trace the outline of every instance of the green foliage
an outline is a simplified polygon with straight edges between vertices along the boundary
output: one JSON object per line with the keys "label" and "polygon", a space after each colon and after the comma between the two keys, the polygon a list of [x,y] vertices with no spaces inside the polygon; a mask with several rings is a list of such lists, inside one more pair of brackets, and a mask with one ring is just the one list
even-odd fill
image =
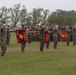
{"label": "green foliage", "polygon": [[51,24],[55,24],[56,23],[60,25],[72,25],[76,23],[76,12],[74,10],[70,11],[66,11],[58,9],[59,10],[55,10],[57,11],[51,13],[51,14],[48,18],[48,23]]}
{"label": "green foliage", "polygon": [[48,49],[44,48],[44,51],[41,53],[39,50],[39,42],[33,42],[30,44],[27,43],[24,54],[23,52],[21,52],[20,48],[20,44],[17,44],[16,40],[15,33],[12,33],[11,36],[11,41],[9,46],[8,44],[8,49],[5,56],[3,57],[0,56],[0,75],[75,75],[76,73],[76,46],[73,46],[71,41],[70,46],[66,46],[66,42],[59,42],[58,44],[58,48],[54,50],[53,47],[53,42],[50,43],[50,48]]}

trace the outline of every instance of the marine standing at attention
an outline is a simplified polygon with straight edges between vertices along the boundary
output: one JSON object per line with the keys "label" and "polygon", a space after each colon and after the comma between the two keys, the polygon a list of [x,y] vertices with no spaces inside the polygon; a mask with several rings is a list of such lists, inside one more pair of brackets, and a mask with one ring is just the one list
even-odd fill
{"label": "marine standing at attention", "polygon": [[7,25],[6,25],[4,20],[1,20],[0,23],[0,40],[1,52],[1,56],[4,56],[6,52],[7,48]]}

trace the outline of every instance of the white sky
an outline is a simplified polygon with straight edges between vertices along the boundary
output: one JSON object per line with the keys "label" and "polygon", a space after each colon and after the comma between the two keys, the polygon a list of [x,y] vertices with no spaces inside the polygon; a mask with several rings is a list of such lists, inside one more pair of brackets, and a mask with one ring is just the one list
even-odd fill
{"label": "white sky", "polygon": [[51,13],[52,12],[55,11],[57,9],[68,10],[66,11],[71,10],[75,10],[76,12],[76,0],[0,0],[0,8],[4,6],[8,7],[7,8],[11,7],[16,4],[19,4],[20,2],[21,6],[24,5],[25,5],[25,6],[27,10],[27,12],[31,12],[33,8],[40,8],[38,7],[45,9],[49,9]]}

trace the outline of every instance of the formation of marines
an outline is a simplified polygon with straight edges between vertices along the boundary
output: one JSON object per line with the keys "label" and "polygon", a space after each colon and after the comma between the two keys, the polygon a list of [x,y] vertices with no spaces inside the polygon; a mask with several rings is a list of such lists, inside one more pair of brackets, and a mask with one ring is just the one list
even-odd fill
{"label": "formation of marines", "polygon": [[[48,31],[49,35],[48,33],[48,43],[46,45],[46,49],[48,49],[50,44],[50,41],[53,41],[53,48],[56,49],[57,47],[57,46],[59,39],[59,30],[66,30],[67,32],[67,36],[66,45],[68,46],[71,41],[73,42],[73,45],[76,45],[76,26],[75,25],[71,26],[59,26],[56,24],[51,26],[47,26],[43,24],[42,23],[39,27],[39,25],[33,27],[30,26],[24,29],[28,30],[27,31],[27,35],[28,43],[31,43],[31,41],[40,41],[40,51],[43,52],[45,43],[45,37],[44,32],[47,31]],[[33,30],[34,32],[34,27],[36,28],[36,35],[34,38],[34,34]]]}
{"label": "formation of marines", "polygon": [[[63,30],[63,29],[67,31],[67,36],[66,45],[68,46],[71,40],[73,41],[73,45],[76,45],[76,26],[75,25],[71,26],[58,26],[57,24],[52,26],[46,26],[43,24],[39,25],[41,26],[36,26],[36,36],[33,37],[33,33],[34,27],[29,26],[26,28],[24,23],[23,25],[21,25],[22,30],[24,30],[24,28],[27,32],[27,35],[28,43],[31,43],[33,41],[31,40],[36,41],[40,41],[40,52],[43,52],[45,43],[45,37],[44,32],[47,31],[48,31],[49,35],[48,33],[48,43],[46,45],[46,49],[48,49],[50,44],[50,41],[53,41],[53,48],[56,49],[57,47],[57,46],[59,39],[59,32],[57,31],[62,30]],[[8,46],[10,42],[10,27],[7,25],[6,25],[5,21],[1,20],[3,21],[0,21],[0,40],[1,52],[1,56],[4,56],[6,52],[7,48],[7,44]],[[26,42],[22,43],[21,44],[21,51],[24,52],[26,46]]]}

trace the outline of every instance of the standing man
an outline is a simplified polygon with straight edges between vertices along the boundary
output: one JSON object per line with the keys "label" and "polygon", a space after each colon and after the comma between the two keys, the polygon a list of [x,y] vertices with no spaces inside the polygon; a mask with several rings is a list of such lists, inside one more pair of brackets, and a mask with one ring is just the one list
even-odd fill
{"label": "standing man", "polygon": [[76,45],[76,26],[73,27],[73,32],[72,36],[73,40],[73,45]]}
{"label": "standing man", "polygon": [[[25,36],[26,38],[25,31],[25,22],[22,22],[22,21],[18,23],[16,27],[16,30],[19,30],[24,31],[23,34],[21,33],[23,37],[24,37]],[[19,43],[21,43],[21,50],[23,53],[26,45],[26,42],[24,41]],[[24,38],[23,38],[23,39],[24,39]]]}
{"label": "standing man", "polygon": [[4,56],[6,52],[7,48],[7,25],[4,23],[6,22],[2,20],[0,24],[0,39],[1,51],[1,56]]}
{"label": "standing man", "polygon": [[67,40],[66,43],[68,47],[70,42],[71,41],[72,35],[72,27],[71,26],[67,26],[66,28],[67,32]]}
{"label": "standing man", "polygon": [[[26,42],[22,42],[24,43],[21,43],[21,49],[23,53],[26,45]],[[20,25],[22,26],[22,30],[25,30],[25,26],[24,25]]]}
{"label": "standing man", "polygon": [[57,48],[58,40],[58,28],[56,27],[54,27],[53,32],[53,43],[54,41],[53,48],[56,49]]}
{"label": "standing man", "polygon": [[28,43],[31,43],[32,34],[32,30],[31,27],[28,27],[27,33]]}
{"label": "standing man", "polygon": [[44,24],[41,25],[40,34],[40,51],[43,52],[45,41],[44,29]]}

